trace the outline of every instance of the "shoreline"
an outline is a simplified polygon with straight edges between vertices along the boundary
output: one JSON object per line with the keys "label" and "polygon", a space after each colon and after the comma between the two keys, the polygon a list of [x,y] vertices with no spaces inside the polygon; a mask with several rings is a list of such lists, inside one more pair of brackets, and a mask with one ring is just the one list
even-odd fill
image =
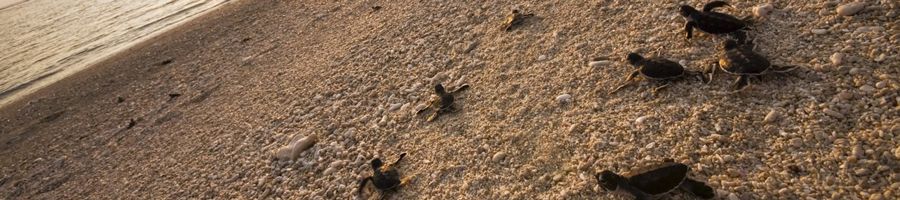
{"label": "shoreline", "polygon": [[[97,56],[90,59],[82,65],[64,68],[48,73],[28,82],[16,86],[0,94],[0,109],[16,101],[23,100],[23,97],[40,90],[65,78],[98,64],[103,61],[111,58],[115,55],[138,46],[146,41],[151,40],[189,22],[229,4],[230,2],[226,2],[217,7],[199,13],[186,19],[147,35],[142,38],[122,44],[106,54]],[[29,1],[24,0],[9,6],[11,6]],[[0,7],[0,10],[5,9]]]}

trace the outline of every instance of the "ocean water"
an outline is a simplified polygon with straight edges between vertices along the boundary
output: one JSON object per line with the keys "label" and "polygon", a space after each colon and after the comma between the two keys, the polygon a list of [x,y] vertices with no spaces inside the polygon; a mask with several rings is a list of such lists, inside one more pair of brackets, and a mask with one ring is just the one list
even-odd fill
{"label": "ocean water", "polygon": [[142,40],[164,31],[176,25],[222,5],[229,0],[0,0],[0,106],[52,82],[78,71],[103,58],[137,43]]}

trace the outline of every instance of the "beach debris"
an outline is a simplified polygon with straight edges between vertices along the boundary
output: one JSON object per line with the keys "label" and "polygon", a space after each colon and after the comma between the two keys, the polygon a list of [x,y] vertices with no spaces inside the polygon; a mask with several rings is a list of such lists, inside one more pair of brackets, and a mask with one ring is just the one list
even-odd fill
{"label": "beach debris", "polygon": [[864,7],[865,9],[866,3],[864,2],[853,2],[839,6],[836,8],[836,12],[838,15],[845,16],[850,16],[855,14],[862,10]]}
{"label": "beach debris", "polygon": [[498,163],[504,160],[507,156],[507,154],[505,152],[501,151],[493,155],[492,160],[494,162],[498,162]]}
{"label": "beach debris", "polygon": [[774,65],[765,57],[753,51],[753,44],[743,44],[739,45],[737,41],[733,40],[726,40],[722,47],[724,53],[720,58],[718,63],[711,70],[709,80],[711,80],[716,70],[721,70],[731,74],[739,76],[733,84],[733,91],[737,92],[747,88],[750,85],[749,76],[759,75],[772,72],[781,73],[785,73],[798,68],[795,66],[786,66]]}
{"label": "beach debris", "polygon": [[663,58],[654,57],[646,58],[636,53],[629,53],[625,59],[636,69],[631,74],[627,76],[625,80],[607,94],[611,94],[626,86],[636,77],[640,75],[648,80],[653,80],[664,84],[653,89],[653,94],[669,85],[669,81],[683,76],[687,74],[693,74],[698,75],[703,79],[702,73],[686,70],[685,70],[683,66],[673,61]]}
{"label": "beach debris", "polygon": [[830,56],[830,59],[833,65],[838,66],[842,64],[843,64],[843,60],[844,56],[842,53],[838,52],[836,52]]}
{"label": "beach debris", "polygon": [[750,18],[738,19],[734,16],[713,11],[715,8],[728,6],[729,7],[734,7],[723,1],[713,1],[704,5],[702,12],[688,5],[681,5],[680,10],[680,14],[686,19],[685,30],[687,34],[687,40],[691,39],[693,34],[693,29],[696,28],[707,33],[719,35],[722,34],[727,34],[736,37],[742,44],[746,38],[746,34],[744,31],[750,23]]}
{"label": "beach debris", "polygon": [[592,61],[587,64],[591,67],[598,67],[610,65],[611,61],[605,60],[602,60],[598,61]]}
{"label": "beach debris", "polygon": [[827,30],[823,29],[813,29],[810,31],[814,34],[819,35],[827,33]]}
{"label": "beach debris", "polygon": [[375,5],[377,6],[373,6],[371,7],[372,11],[378,11],[382,9],[382,6],[381,6]]}
{"label": "beach debris", "polygon": [[502,25],[504,31],[510,31],[523,24],[524,24],[524,22],[530,18],[534,17],[534,14],[524,14],[520,13],[520,11],[516,9],[515,9],[507,16]]}
{"label": "beach debris", "polygon": [[547,56],[545,55],[541,55],[536,59],[539,61],[543,61],[547,59]]}
{"label": "beach debris", "polygon": [[174,60],[172,59],[166,59],[156,64],[158,66],[163,66],[168,65],[174,62]]}
{"label": "beach debris", "polygon": [[368,182],[372,182],[375,187],[382,192],[391,192],[395,191],[400,187],[406,185],[411,179],[411,177],[401,177],[401,176],[395,166],[406,156],[406,153],[401,153],[396,161],[386,165],[378,158],[373,159],[370,164],[373,171],[373,175],[362,179],[359,183],[358,195],[362,195]]}
{"label": "beach debris", "polygon": [[116,103],[121,103],[125,101],[125,99],[123,97],[119,96],[117,97],[116,98]]}
{"label": "beach debris", "polygon": [[765,4],[762,4],[753,8],[753,12],[756,17],[763,18],[767,17],[774,9],[774,7],[772,4],[768,3],[763,3]]}
{"label": "beach debris", "polygon": [[774,109],[772,109],[764,118],[763,123],[768,124],[776,121],[781,117],[780,112]]}
{"label": "beach debris", "polygon": [[605,191],[609,191],[628,194],[638,199],[655,199],[663,196],[679,188],[703,199],[709,199],[715,197],[715,190],[703,182],[688,177],[690,169],[687,165],[667,159],[661,164],[650,166],[630,176],[623,176],[615,173],[609,170],[605,170],[595,176],[600,185]]}
{"label": "beach debris", "polygon": [[572,102],[573,101],[573,97],[569,94],[564,94],[560,95],[555,98],[558,103],[561,104],[567,104]]}
{"label": "beach debris", "polygon": [[645,116],[641,116],[635,119],[635,125],[636,125],[640,126],[645,124],[647,120],[654,116],[652,115],[643,115]]}
{"label": "beach debris", "polygon": [[427,106],[417,111],[417,115],[423,113],[429,109],[433,111],[431,115],[427,119],[428,122],[435,120],[440,114],[456,112],[457,109],[453,106],[454,100],[454,95],[470,87],[466,84],[462,85],[450,92],[447,92],[442,84],[437,84],[434,89],[434,93],[427,104]]}
{"label": "beach debris", "polygon": [[275,153],[275,157],[280,160],[292,160],[298,158],[302,152],[308,149],[314,145],[317,141],[317,136],[313,134],[290,142],[289,144],[284,146],[277,149]]}

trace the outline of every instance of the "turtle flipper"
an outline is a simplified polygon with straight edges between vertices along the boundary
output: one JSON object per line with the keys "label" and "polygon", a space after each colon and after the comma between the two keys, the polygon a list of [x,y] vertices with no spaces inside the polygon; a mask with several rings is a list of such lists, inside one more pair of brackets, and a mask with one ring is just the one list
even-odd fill
{"label": "turtle flipper", "polygon": [[747,88],[750,85],[749,78],[747,75],[742,75],[736,79],[733,85],[733,88],[734,92],[738,92],[743,90]]}
{"label": "turtle flipper", "polygon": [[787,66],[775,65],[771,65],[770,68],[773,72],[781,73],[785,73],[793,70],[799,67],[795,66]]}
{"label": "turtle flipper", "polygon": [[364,190],[367,183],[372,180],[372,177],[370,176],[361,180],[359,184],[358,191],[358,195],[362,195]]}
{"label": "turtle flipper", "polygon": [[681,189],[686,191],[694,195],[704,199],[710,199],[715,197],[715,190],[711,187],[702,182],[694,180],[688,177],[680,186]]}
{"label": "turtle flipper", "polygon": [[692,38],[693,32],[693,28],[697,25],[696,22],[692,21],[689,21],[685,23],[685,25],[684,29],[686,33],[686,39],[689,40]]}
{"label": "turtle flipper", "polygon": [[714,9],[720,7],[726,7],[724,6],[733,7],[726,2],[722,1],[713,1],[704,5],[703,12],[710,12]]}
{"label": "turtle flipper", "polygon": [[428,117],[426,121],[429,122],[431,122],[435,120],[441,113],[441,111],[436,111],[434,112]]}
{"label": "turtle flipper", "polygon": [[398,158],[392,165],[396,165],[405,157],[407,153],[403,152],[405,153],[401,153]]}
{"label": "turtle flipper", "polygon": [[629,84],[633,78],[640,74],[640,70],[636,70],[630,74],[621,84],[611,91],[607,93],[609,94],[607,95],[614,93],[622,88],[623,88]]}

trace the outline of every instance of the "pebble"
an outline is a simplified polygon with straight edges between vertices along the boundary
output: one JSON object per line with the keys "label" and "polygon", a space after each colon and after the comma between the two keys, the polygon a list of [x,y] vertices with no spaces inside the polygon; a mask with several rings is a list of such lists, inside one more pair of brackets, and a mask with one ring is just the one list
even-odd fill
{"label": "pebble", "polygon": [[859,90],[869,93],[874,92],[875,90],[875,88],[869,85],[864,85],[860,87]]}
{"label": "pebble", "polygon": [[771,4],[767,3],[760,5],[753,8],[753,12],[755,16],[759,17],[763,17],[763,18],[769,15],[774,9],[774,8]]}
{"label": "pebble", "polygon": [[545,55],[541,55],[538,57],[538,61],[543,61],[547,59],[547,56]]}
{"label": "pebble", "polygon": [[729,193],[728,198],[730,200],[740,200],[740,198],[734,193]]}
{"label": "pebble", "polygon": [[593,61],[589,62],[589,66],[591,67],[595,67],[606,66],[610,64],[612,62],[607,60],[602,60],[600,61]]}
{"label": "pebble", "polygon": [[895,148],[893,154],[894,152],[894,155],[896,159],[900,159],[900,146],[899,146]]}
{"label": "pebble", "polygon": [[842,16],[850,16],[855,14],[862,10],[864,7],[865,9],[866,3],[864,2],[853,2],[843,5],[839,6],[836,10],[837,14],[841,15]]}
{"label": "pebble", "polygon": [[859,168],[855,170],[854,169],[854,174],[858,176],[862,176],[867,175],[869,174],[870,170],[866,168]]}
{"label": "pebble", "polygon": [[844,118],[844,115],[839,112],[838,112],[827,108],[823,110],[824,113],[832,117],[840,119],[840,118]]}
{"label": "pebble", "polygon": [[638,125],[642,125],[651,117],[653,116],[651,115],[644,115],[646,116],[642,116],[635,119],[635,124]]}
{"label": "pebble", "polygon": [[861,69],[859,68],[853,68],[849,70],[849,74],[853,75],[857,75],[861,73]]}
{"label": "pebble", "polygon": [[881,62],[885,60],[886,58],[886,54],[883,53],[881,54],[874,59],[875,62]]}
{"label": "pebble", "polygon": [[495,162],[500,162],[504,160],[506,156],[506,153],[501,151],[501,152],[496,153],[492,158],[492,161]]}
{"label": "pebble", "polygon": [[390,104],[388,110],[390,111],[394,111],[400,109],[403,104],[397,103],[395,104]]}
{"label": "pebble", "polygon": [[810,31],[814,34],[820,35],[823,34],[824,34],[828,31],[824,29],[813,29]]}
{"label": "pebble", "polygon": [[560,104],[564,104],[571,103],[572,101],[572,96],[569,94],[563,94],[558,96],[557,95],[556,99]]}
{"label": "pebble", "polygon": [[773,109],[766,115],[763,121],[763,122],[767,124],[770,123],[774,122],[780,118],[780,113],[777,111]]}
{"label": "pebble", "polygon": [[842,53],[833,53],[835,54],[831,55],[830,59],[833,65],[835,65],[835,66],[843,64],[843,60],[844,56]]}
{"label": "pebble", "polygon": [[316,135],[309,135],[311,136],[304,137],[300,139],[293,141],[287,145],[280,148],[276,151],[275,155],[277,159],[282,160],[291,160],[295,159],[300,156],[301,153],[306,150],[313,146],[317,139]]}

